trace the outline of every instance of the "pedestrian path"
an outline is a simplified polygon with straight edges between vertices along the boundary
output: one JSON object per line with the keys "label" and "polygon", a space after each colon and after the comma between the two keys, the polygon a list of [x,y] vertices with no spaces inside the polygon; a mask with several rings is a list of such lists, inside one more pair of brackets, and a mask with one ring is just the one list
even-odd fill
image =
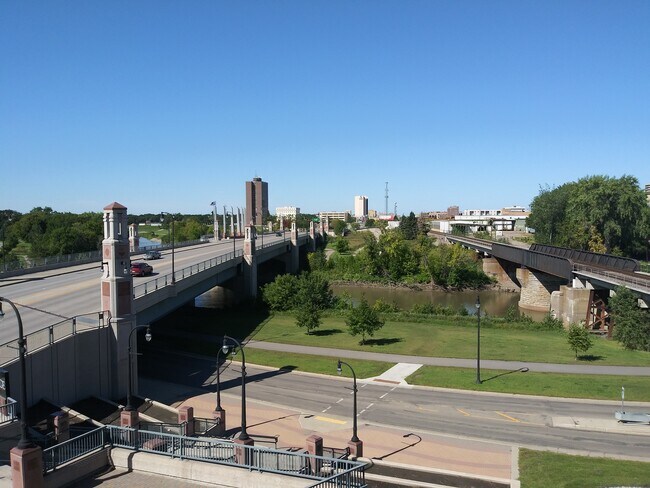
{"label": "pedestrian path", "polygon": [[[246,343],[247,347],[274,351],[353,359],[371,360],[395,363],[404,363],[435,366],[471,368],[475,367],[476,359],[468,359],[416,356],[338,349],[250,340]],[[487,369],[491,369],[512,371],[524,369],[535,372],[568,373],[590,375],[615,375],[638,376],[650,376],[650,367],[622,366],[606,366],[563,364],[493,360],[481,359],[481,365]]]}
{"label": "pedestrian path", "polygon": [[399,363],[394,366],[377,377],[368,378],[367,381],[373,381],[383,383],[403,385],[401,386],[407,385],[406,378],[422,367],[422,364],[406,363]]}

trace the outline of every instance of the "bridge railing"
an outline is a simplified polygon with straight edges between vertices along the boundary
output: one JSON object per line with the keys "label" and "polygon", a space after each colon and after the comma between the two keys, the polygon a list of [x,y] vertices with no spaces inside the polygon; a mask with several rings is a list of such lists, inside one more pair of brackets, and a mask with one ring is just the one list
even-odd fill
{"label": "bridge railing", "polygon": [[538,244],[531,245],[530,250],[533,251],[553,255],[566,258],[576,263],[606,267],[618,269],[624,271],[637,271],[640,267],[638,261],[628,258],[606,254],[559,247],[555,246]]}
{"label": "bridge railing", "polygon": [[588,273],[605,278],[609,281],[614,280],[628,285],[637,287],[650,293],[650,276],[642,275],[634,275],[619,273],[601,268],[582,264],[574,264],[573,268],[575,272],[583,272]]}
{"label": "bridge railing", "polygon": [[[64,338],[90,330],[94,330],[108,326],[110,319],[110,314],[107,310],[103,312],[94,312],[65,319],[59,322],[25,335],[25,345],[27,354],[34,352],[50,345]],[[18,340],[16,339],[0,345],[0,366],[3,366],[18,359],[19,353]]]}
{"label": "bridge railing", "polygon": [[492,243],[492,255],[524,266],[544,272],[551,275],[563,278],[569,281],[573,278],[573,262],[567,258],[533,251],[509,245],[497,243]]}
{"label": "bridge railing", "polygon": [[[244,255],[242,249],[222,255],[189,266],[179,270],[175,270],[173,274],[174,281],[177,282],[228,261]],[[139,298],[171,284],[172,282],[172,273],[169,273],[133,287],[133,298]]]}
{"label": "bridge railing", "polygon": [[[20,272],[35,272],[50,269],[102,261],[102,250],[96,250],[79,253],[24,259],[0,263],[0,274],[15,272],[14,274],[20,274]],[[144,253],[149,250],[167,250],[171,249],[171,244],[164,244],[166,245],[142,246],[136,251],[129,252],[131,256]],[[193,240],[191,241],[177,242],[174,247],[178,248],[201,244],[206,242],[201,240]]]}
{"label": "bridge railing", "polygon": [[12,397],[7,397],[6,403],[0,406],[0,424],[11,422],[17,419],[17,401],[11,398]]}

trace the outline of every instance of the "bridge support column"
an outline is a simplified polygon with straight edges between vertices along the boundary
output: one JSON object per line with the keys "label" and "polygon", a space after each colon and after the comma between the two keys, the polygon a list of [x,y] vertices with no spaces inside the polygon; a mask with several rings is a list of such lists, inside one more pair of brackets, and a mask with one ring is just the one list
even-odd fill
{"label": "bridge support column", "polygon": [[590,305],[592,291],[585,288],[575,288],[564,285],[561,285],[559,291],[553,291],[551,295],[551,312],[556,318],[561,320],[566,327],[573,323],[578,324],[586,320]]}
{"label": "bridge support column", "polygon": [[15,447],[10,450],[10,457],[12,484],[12,488],[40,488],[44,486],[43,467],[43,453],[40,447],[32,447],[24,449],[20,449]]}
{"label": "bridge support column", "polygon": [[244,246],[244,277],[245,295],[251,298],[255,298],[257,295],[257,261],[255,255],[256,245],[255,247],[256,231],[254,225],[248,225],[245,227]]}
{"label": "bridge support column", "polygon": [[[127,220],[127,208],[116,201],[104,208],[103,220],[104,230],[104,239],[102,243],[102,259],[103,275],[101,279],[101,310],[109,312],[112,331],[110,365],[108,373],[110,394],[112,398],[119,398],[126,395],[128,378],[128,361],[132,359],[128,354],[128,337],[135,324],[135,318],[133,314],[133,289],[132,278],[130,274],[129,231]],[[133,393],[137,392],[137,361],[133,361]]]}
{"label": "bridge support column", "polygon": [[566,280],[549,275],[545,273],[526,268],[520,268],[516,270],[516,277],[521,285],[521,295],[519,303],[519,308],[536,311],[549,311],[551,307],[551,292],[559,290],[560,286],[566,284]]}
{"label": "bridge support column", "polygon": [[309,233],[309,241],[310,239],[309,245],[311,253],[316,251],[316,237],[317,239],[316,232],[314,222],[310,222]]}
{"label": "bridge support column", "polygon": [[290,266],[290,273],[295,274],[299,272],[300,266],[299,257],[298,234],[295,222],[292,222],[291,227],[290,237],[291,243]]}
{"label": "bridge support column", "polygon": [[500,286],[505,289],[520,291],[520,286],[516,279],[516,265],[500,259],[492,257],[487,257],[482,260],[483,271],[489,276],[495,278]]}

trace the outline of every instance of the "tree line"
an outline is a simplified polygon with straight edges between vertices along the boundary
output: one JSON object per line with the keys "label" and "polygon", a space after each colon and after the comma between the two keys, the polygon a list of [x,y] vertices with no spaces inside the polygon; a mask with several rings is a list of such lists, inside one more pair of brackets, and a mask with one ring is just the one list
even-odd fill
{"label": "tree line", "polygon": [[543,187],[531,203],[531,212],[526,225],[535,229],[535,242],[588,251],[636,257],[641,257],[646,253],[650,234],[650,211],[645,194],[635,177],[625,175],[620,178],[598,175],[582,178],[575,182],[569,182],[554,188]]}

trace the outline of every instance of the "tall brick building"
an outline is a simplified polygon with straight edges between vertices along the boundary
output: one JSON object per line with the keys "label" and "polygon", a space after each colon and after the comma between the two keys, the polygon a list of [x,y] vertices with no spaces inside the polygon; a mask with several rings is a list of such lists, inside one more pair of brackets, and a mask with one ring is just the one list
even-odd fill
{"label": "tall brick building", "polygon": [[261,178],[257,177],[252,180],[245,183],[246,191],[246,207],[245,224],[262,225],[265,218],[269,216],[268,203],[268,182],[263,182]]}

